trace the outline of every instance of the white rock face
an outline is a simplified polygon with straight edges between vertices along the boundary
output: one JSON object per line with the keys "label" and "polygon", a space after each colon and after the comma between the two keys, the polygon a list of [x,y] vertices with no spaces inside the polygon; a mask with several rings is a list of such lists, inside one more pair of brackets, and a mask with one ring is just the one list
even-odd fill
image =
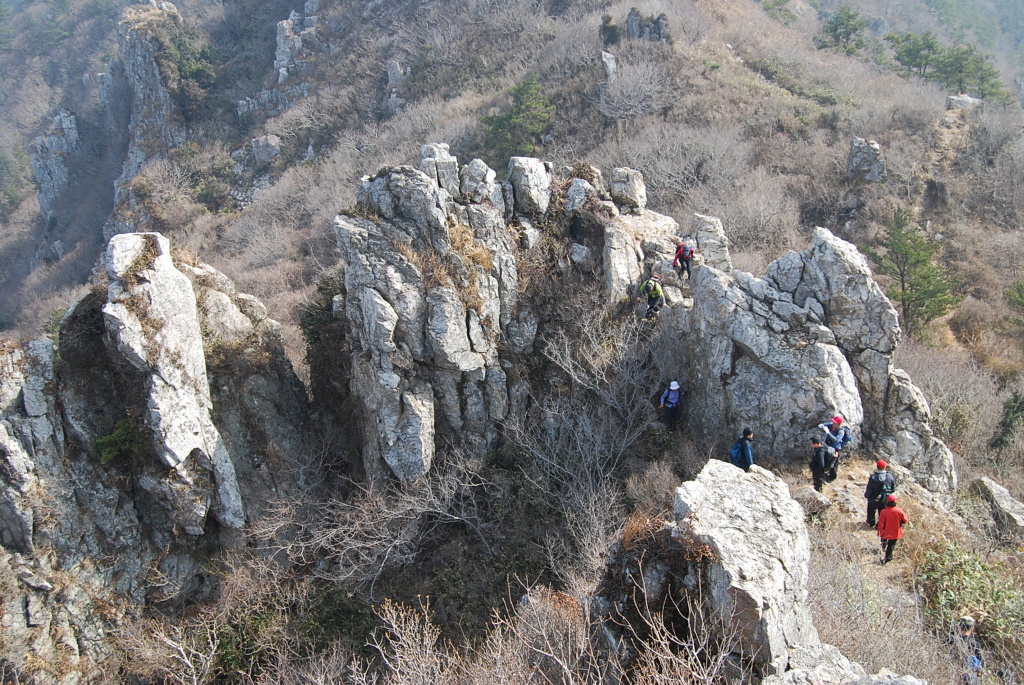
{"label": "white rock face", "polygon": [[453,197],[460,198],[460,183],[458,158],[449,154],[449,146],[445,144],[431,144],[422,146],[420,169]]}
{"label": "white rock face", "polygon": [[851,142],[850,151],[848,155],[846,177],[848,181],[871,182],[880,182],[886,179],[886,163],[879,144],[875,140],[868,141],[862,138],[856,137]]}
{"label": "white rock face", "polygon": [[695,214],[691,228],[691,233],[702,264],[713,267],[724,272],[729,272],[733,269],[729,250],[729,242],[721,221],[716,217]]}
{"label": "white rock face", "polygon": [[544,162],[538,159],[522,157],[512,157],[509,162],[508,171],[509,181],[513,187],[515,198],[514,206],[517,211],[530,216],[543,214],[547,211],[551,197],[551,174]]}
{"label": "white rock face", "polygon": [[[530,349],[538,322],[517,313],[518,279],[513,243],[505,224],[504,195],[491,170],[477,159],[461,169],[448,166],[447,146],[433,145],[422,148],[427,157],[420,164],[435,176],[407,167],[395,167],[364,181],[357,197],[382,219],[374,221],[338,216],[334,226],[345,264],[344,316],[349,323],[352,352],[352,379],[345,382],[360,407],[361,417],[372,428],[363,432],[364,467],[372,480],[387,477],[385,466],[404,483],[426,474],[434,457],[434,443],[442,437],[453,444],[484,447],[498,437],[495,421],[504,418],[509,403],[505,372],[501,369],[497,344],[504,329],[512,349]],[[448,191],[438,186],[438,173],[447,179],[464,203],[456,203]],[[448,265],[440,283],[436,272],[426,270],[427,260]],[[453,231],[458,231],[459,241],[453,247]]]}
{"label": "white rock face", "polygon": [[614,168],[612,172],[610,182],[611,199],[619,206],[632,209],[641,212],[645,209],[647,202],[646,186],[641,172],[627,168]]}
{"label": "white rock face", "polygon": [[275,135],[266,135],[251,140],[250,145],[254,160],[259,165],[268,163],[280,154],[281,146],[281,138]]}
{"label": "white rock face", "polygon": [[703,442],[727,443],[740,426],[749,426],[757,433],[756,450],[796,460],[807,455],[808,430],[838,411],[855,432],[862,422],[863,411],[855,377],[835,338],[814,311],[793,304],[791,295],[777,290],[768,282],[738,271],[727,274],[710,267],[703,267],[693,272],[694,305],[690,313],[691,334],[695,352],[688,373],[691,384],[691,426]]}
{"label": "white rock face", "polygon": [[971,110],[984,104],[983,100],[964,94],[950,95],[946,97],[946,110]]}
{"label": "white rock face", "polygon": [[711,460],[695,480],[684,483],[676,490],[674,509],[678,532],[710,547],[715,558],[706,569],[705,595],[722,621],[736,631],[738,651],[753,658],[755,663],[769,672],[780,673],[786,669],[790,649],[800,645],[816,645],[819,641],[806,602],[810,545],[802,508],[790,498],[787,485],[769,472],[756,466],[746,473],[725,462]]}
{"label": "white rock face", "polygon": [[[157,234],[124,234],[111,238],[104,262],[110,282],[103,314],[115,364],[121,363],[140,376],[146,397],[145,424],[153,436],[153,449],[161,461],[180,476],[182,487],[176,501],[181,522],[188,533],[200,536],[210,498],[200,485],[205,469],[212,468],[216,489],[213,511],[223,526],[242,528],[245,516],[232,461],[211,418],[212,404],[207,380],[200,325],[191,281],[172,265],[168,240]],[[152,485],[164,489],[165,482]]]}
{"label": "white rock face", "polygon": [[971,490],[978,493],[990,503],[995,520],[1002,530],[1012,536],[1024,538],[1024,504],[1013,498],[1008,490],[988,477],[983,477],[974,480],[971,484]]}

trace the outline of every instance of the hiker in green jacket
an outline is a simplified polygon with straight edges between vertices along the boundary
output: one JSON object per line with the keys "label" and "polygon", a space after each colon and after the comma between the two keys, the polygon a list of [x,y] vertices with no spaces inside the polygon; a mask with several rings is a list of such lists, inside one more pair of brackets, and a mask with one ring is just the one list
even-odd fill
{"label": "hiker in green jacket", "polygon": [[640,300],[643,296],[647,295],[647,309],[644,315],[644,319],[651,319],[656,317],[659,311],[665,304],[665,298],[660,276],[654,274],[641,285],[640,291],[641,295],[636,299]]}

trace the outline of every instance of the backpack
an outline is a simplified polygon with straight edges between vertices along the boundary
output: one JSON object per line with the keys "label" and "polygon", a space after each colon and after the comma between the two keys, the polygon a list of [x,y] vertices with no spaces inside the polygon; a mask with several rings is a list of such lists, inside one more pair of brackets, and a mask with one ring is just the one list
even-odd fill
{"label": "backpack", "polygon": [[729,452],[730,462],[736,466],[741,467],[742,459],[742,439],[734,443]]}
{"label": "backpack", "polygon": [[838,473],[839,457],[834,451],[832,454],[832,462],[823,475],[823,480],[830,483],[836,480]]}
{"label": "backpack", "polygon": [[678,406],[681,398],[682,390],[673,390],[669,389],[668,393],[664,403],[666,407],[673,407]]}
{"label": "backpack", "polygon": [[837,444],[836,449],[843,449],[852,441],[852,434],[848,427],[844,426],[841,426],[838,435],[836,436]]}
{"label": "backpack", "polygon": [[685,245],[682,250],[682,256],[684,259],[688,259],[692,257],[693,253],[693,249],[689,245]]}
{"label": "backpack", "polygon": [[885,504],[887,500],[888,495],[892,494],[895,490],[895,481],[890,473],[886,472],[880,480],[882,487],[875,499],[875,504]]}

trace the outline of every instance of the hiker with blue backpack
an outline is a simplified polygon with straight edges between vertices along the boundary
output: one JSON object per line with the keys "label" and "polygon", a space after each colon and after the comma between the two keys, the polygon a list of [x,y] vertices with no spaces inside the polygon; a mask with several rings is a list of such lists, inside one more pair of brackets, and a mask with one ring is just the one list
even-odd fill
{"label": "hiker with blue backpack", "polygon": [[885,508],[887,497],[896,490],[896,482],[894,476],[887,469],[887,461],[879,459],[876,463],[876,470],[869,478],[865,491],[865,497],[867,501],[867,523],[869,527],[875,528],[878,513]]}
{"label": "hiker with blue backpack", "polygon": [[674,430],[676,422],[678,421],[681,407],[682,391],[680,385],[677,381],[672,381],[661,397],[659,408],[664,408],[665,419],[668,431],[670,432]]}
{"label": "hiker with blue backpack", "polygon": [[744,428],[742,437],[735,442],[731,448],[729,454],[731,463],[735,466],[748,473],[754,462],[752,450],[752,441],[754,437],[753,431],[749,428]]}
{"label": "hiker with blue backpack", "polygon": [[673,262],[673,267],[677,269],[680,279],[685,271],[688,281],[691,277],[691,263],[695,254],[695,249],[684,242],[678,242],[677,248]]}
{"label": "hiker with blue backpack", "polygon": [[837,415],[831,420],[831,424],[823,423],[818,426],[825,430],[824,444],[835,450],[837,458],[841,456],[841,451],[852,441],[852,434],[850,430],[847,426],[843,425],[844,421],[841,415]]}

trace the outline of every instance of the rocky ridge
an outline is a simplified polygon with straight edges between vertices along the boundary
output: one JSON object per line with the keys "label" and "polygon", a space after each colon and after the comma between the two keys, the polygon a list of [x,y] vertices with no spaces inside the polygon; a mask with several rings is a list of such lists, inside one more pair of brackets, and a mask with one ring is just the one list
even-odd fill
{"label": "rocky ridge", "polygon": [[242,543],[241,527],[275,499],[288,495],[296,486],[294,459],[305,451],[307,411],[304,390],[285,357],[276,325],[256,299],[235,292],[230,280],[206,265],[173,264],[167,240],[155,234],[124,234],[110,240],[100,279],[91,291],[69,309],[61,325],[59,353],[48,340],[32,342],[24,349],[4,346],[0,362],[0,583],[4,590],[2,625],[8,643],[3,655],[13,674],[33,672],[36,682],[100,682],[115,655],[107,636],[148,606],[202,597],[217,585],[207,564],[211,556]]}

